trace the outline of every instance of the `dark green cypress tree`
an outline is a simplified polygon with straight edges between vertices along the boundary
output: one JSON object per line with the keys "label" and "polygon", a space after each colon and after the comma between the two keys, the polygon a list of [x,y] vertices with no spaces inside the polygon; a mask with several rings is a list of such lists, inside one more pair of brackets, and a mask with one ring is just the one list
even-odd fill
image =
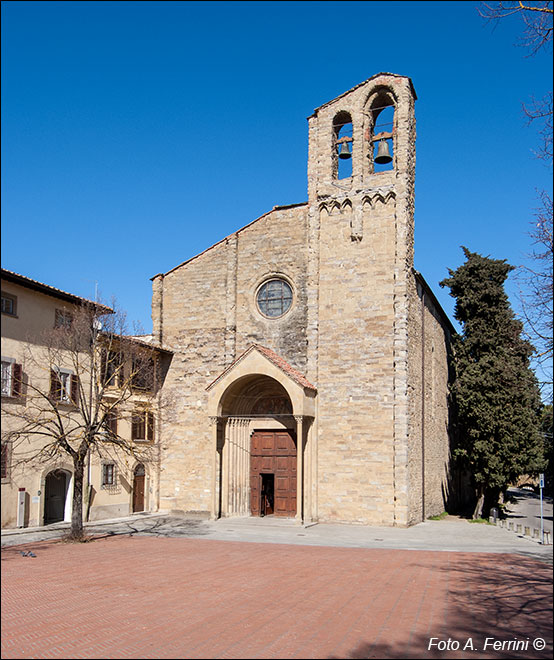
{"label": "dark green cypress tree", "polygon": [[454,316],[462,324],[463,334],[454,338],[454,356],[455,378],[451,393],[457,414],[457,431],[453,455],[471,474],[477,499],[473,518],[479,518],[498,502],[500,494],[521,475],[539,472],[545,464],[543,460],[540,412],[542,408],[537,381],[530,367],[529,359],[534,350],[532,345],[521,337],[523,326],[515,317],[504,289],[504,283],[512,267],[503,260],[496,260],[473,253],[463,246],[466,262],[455,271],[449,270],[450,277],[443,280],[439,285],[449,287],[451,296],[456,299]]}

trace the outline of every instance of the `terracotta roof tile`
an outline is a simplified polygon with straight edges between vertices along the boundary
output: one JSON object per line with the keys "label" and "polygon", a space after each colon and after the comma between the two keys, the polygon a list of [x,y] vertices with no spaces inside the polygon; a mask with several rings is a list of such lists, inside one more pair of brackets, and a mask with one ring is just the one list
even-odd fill
{"label": "terracotta roof tile", "polygon": [[109,307],[82,297],[67,292],[57,288],[32,279],[9,270],[2,268],[1,272],[3,279],[17,284],[66,301],[75,304],[80,304],[85,303],[96,307],[99,312],[107,314],[115,313],[113,309]]}
{"label": "terracotta roof tile", "polygon": [[309,382],[302,373],[295,369],[280,356],[268,348],[257,344],[253,346],[274,364],[301,386],[315,391],[316,387]]}
{"label": "terracotta roof tile", "polygon": [[287,375],[295,382],[302,387],[316,391],[317,388],[308,381],[302,373],[295,369],[281,357],[269,348],[257,344],[253,344],[230,364],[206,389],[209,389],[235,366],[239,362],[243,360],[251,351],[256,350],[266,357],[271,362]]}

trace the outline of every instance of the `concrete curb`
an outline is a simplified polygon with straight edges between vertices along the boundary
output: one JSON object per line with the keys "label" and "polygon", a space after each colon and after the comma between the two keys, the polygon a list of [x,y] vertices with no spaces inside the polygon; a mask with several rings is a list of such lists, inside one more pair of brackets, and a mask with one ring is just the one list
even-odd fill
{"label": "concrete curb", "polygon": [[495,519],[492,515],[489,519],[490,523],[504,529],[515,532],[518,534],[544,545],[551,545],[551,532],[543,529],[543,538],[542,543],[540,538],[541,534],[540,528],[526,526],[507,519]]}

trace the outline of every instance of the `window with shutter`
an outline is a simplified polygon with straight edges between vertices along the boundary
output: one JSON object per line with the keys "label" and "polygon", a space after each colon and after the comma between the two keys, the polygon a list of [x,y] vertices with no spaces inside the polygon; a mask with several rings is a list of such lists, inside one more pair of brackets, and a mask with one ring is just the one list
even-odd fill
{"label": "window with shutter", "polygon": [[145,421],[144,412],[138,411],[133,414],[132,419],[132,440],[144,441],[146,439],[145,434]]}
{"label": "window with shutter", "polygon": [[9,397],[14,396],[14,365],[14,360],[9,358],[3,358],[1,362],[1,395],[4,397]]}
{"label": "window with shutter", "polygon": [[51,400],[62,403],[78,405],[79,401],[79,378],[69,370],[56,368],[50,370],[50,391],[49,396]]}
{"label": "window with shutter", "polygon": [[104,386],[117,386],[121,387],[123,383],[123,362],[121,354],[119,352],[106,350],[104,349],[101,356],[101,381]]}
{"label": "window with shutter", "polygon": [[150,442],[154,440],[154,416],[152,412],[143,410],[136,410],[132,417],[132,439],[135,441]]}
{"label": "window with shutter", "polygon": [[110,435],[114,436],[114,437],[118,435],[118,419],[117,410],[113,409],[106,413],[104,425],[106,430]]}
{"label": "window with shutter", "polygon": [[132,363],[132,373],[131,382],[133,389],[148,391],[153,391],[155,379],[155,362],[153,358],[147,358],[143,356],[133,358]]}

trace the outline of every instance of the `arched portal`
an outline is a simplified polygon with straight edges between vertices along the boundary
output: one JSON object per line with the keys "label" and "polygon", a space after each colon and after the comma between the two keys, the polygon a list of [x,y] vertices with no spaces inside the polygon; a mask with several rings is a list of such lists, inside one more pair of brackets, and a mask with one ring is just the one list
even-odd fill
{"label": "arched portal", "polygon": [[228,515],[251,515],[256,516],[273,515],[293,518],[297,512],[296,501],[297,441],[292,402],[285,388],[272,377],[261,374],[250,374],[235,381],[225,392],[221,400],[221,454],[220,485],[222,513]]}
{"label": "arched portal", "polygon": [[[212,477],[212,517],[273,514],[302,520],[307,510],[309,519],[313,519],[314,501],[312,496],[315,467],[313,439],[310,429],[314,417],[316,390],[304,376],[271,350],[259,345],[252,345],[209,385],[208,412],[211,421],[214,454]],[[306,454],[308,463],[303,462]]]}
{"label": "arched portal", "polygon": [[45,478],[44,495],[44,523],[45,525],[57,522],[64,521],[71,474],[66,471],[61,469],[55,469],[48,473]]}

